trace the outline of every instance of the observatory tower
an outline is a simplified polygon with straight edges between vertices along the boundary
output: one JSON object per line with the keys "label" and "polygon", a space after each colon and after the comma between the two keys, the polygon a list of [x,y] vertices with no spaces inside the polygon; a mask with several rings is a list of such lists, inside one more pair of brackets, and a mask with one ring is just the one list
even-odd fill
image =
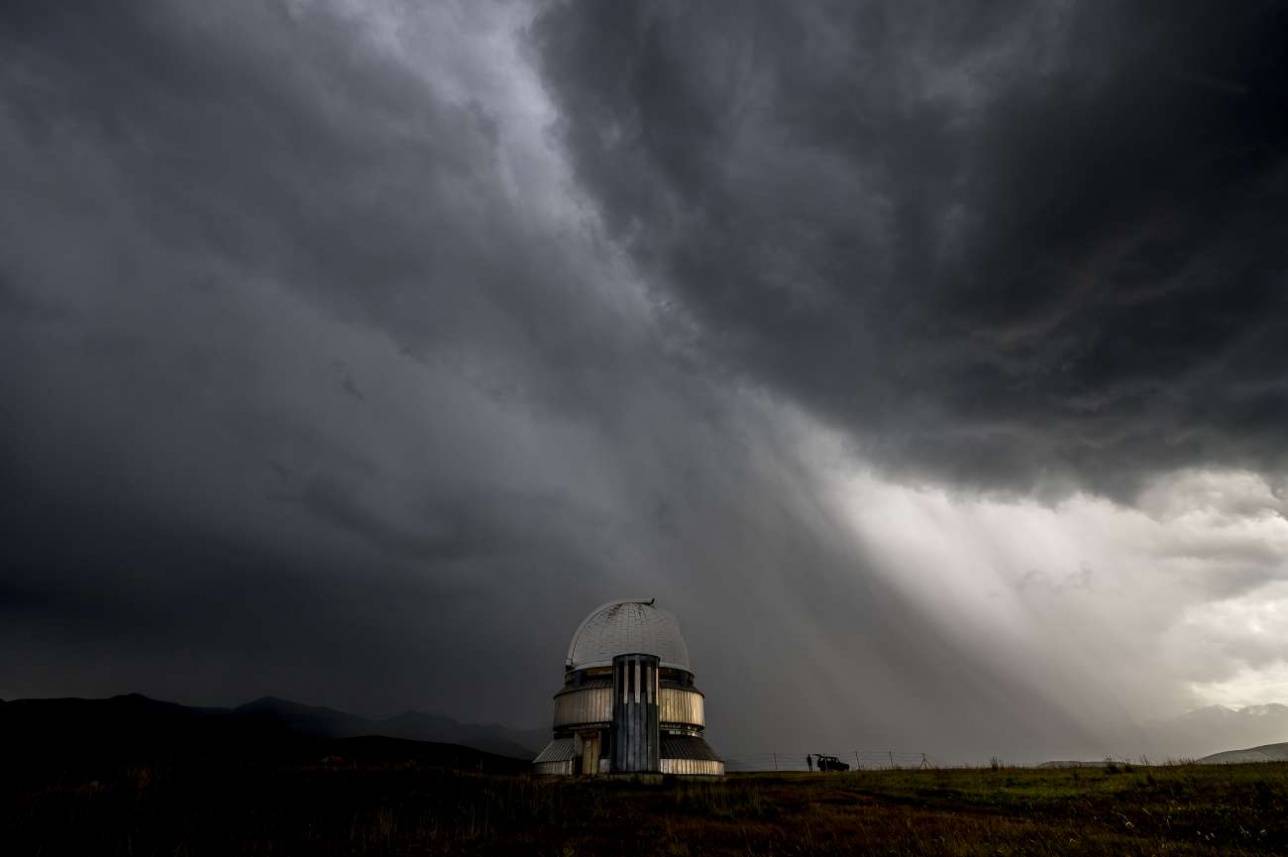
{"label": "observatory tower", "polygon": [[646,601],[612,601],[591,612],[573,634],[565,664],[563,688],[554,696],[554,738],[533,762],[537,773],[560,775],[615,773],[651,773],[722,776],[725,766],[704,740],[704,695],[695,687],[686,644],[674,616]]}

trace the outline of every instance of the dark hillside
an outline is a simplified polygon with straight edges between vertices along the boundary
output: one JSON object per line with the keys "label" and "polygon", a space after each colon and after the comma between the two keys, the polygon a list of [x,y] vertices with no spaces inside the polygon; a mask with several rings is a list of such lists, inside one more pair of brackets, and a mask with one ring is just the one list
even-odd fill
{"label": "dark hillside", "polygon": [[[343,724],[346,715],[318,716],[327,709],[256,704],[235,710],[194,708],[133,695],[97,700],[75,699],[20,700],[0,703],[0,751],[8,768],[43,782],[109,776],[124,766],[150,766],[162,768],[256,768],[286,764],[309,764],[327,759],[329,764],[414,762],[421,765],[503,773],[527,770],[528,759],[512,758],[452,744],[379,737],[333,736],[323,727]],[[284,710],[297,716],[278,716]]]}

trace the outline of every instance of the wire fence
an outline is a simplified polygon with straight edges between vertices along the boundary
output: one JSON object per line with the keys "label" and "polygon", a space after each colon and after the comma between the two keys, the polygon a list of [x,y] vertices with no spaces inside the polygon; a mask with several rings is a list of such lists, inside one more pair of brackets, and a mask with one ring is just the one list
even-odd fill
{"label": "wire fence", "polygon": [[818,752],[797,751],[787,752],[778,751],[746,753],[725,757],[726,770],[732,772],[806,771],[818,769],[818,757],[833,757],[837,760],[848,765],[851,770],[876,769],[913,769],[939,767],[926,753],[889,750],[855,750],[827,752],[825,748]]}

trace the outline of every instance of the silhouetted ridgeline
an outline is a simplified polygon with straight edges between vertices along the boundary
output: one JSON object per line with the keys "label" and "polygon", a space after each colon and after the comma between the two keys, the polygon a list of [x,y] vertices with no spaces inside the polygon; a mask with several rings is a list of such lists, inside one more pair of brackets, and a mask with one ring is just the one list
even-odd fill
{"label": "silhouetted ridgeline", "polygon": [[465,724],[443,716],[411,710],[387,719],[370,719],[329,708],[305,705],[273,697],[264,697],[237,708],[231,713],[286,725],[295,732],[321,737],[352,737],[371,735],[462,745],[498,755],[531,759],[545,743],[545,730],[515,730],[494,724]]}
{"label": "silhouetted ridgeline", "polygon": [[1199,764],[1243,764],[1269,762],[1288,762],[1288,741],[1251,748],[1226,751],[1210,755],[1198,760]]}
{"label": "silhouetted ridgeline", "polygon": [[452,743],[414,740],[415,730],[404,728],[401,735],[377,735],[379,723],[325,708],[315,708],[267,698],[235,709],[199,708],[154,700],[138,694],[102,699],[40,699],[0,702],[0,751],[8,764],[49,775],[74,774],[117,765],[187,762],[241,764],[322,762],[327,764],[404,762],[497,773],[526,771],[530,755],[524,748],[495,737],[489,744],[513,750],[512,756]]}

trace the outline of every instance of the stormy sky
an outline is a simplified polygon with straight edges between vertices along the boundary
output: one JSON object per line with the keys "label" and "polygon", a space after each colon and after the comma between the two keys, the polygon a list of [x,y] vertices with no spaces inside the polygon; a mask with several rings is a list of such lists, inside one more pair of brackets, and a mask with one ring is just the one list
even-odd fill
{"label": "stormy sky", "polygon": [[377,715],[419,707],[474,721],[545,724],[569,636],[585,612],[614,597],[653,597],[680,618],[708,704],[710,741],[724,753],[889,747],[965,760],[1140,752],[1150,723],[1199,706],[1288,702],[1288,6],[1208,2],[410,3],[397,0],[144,0],[122,3],[15,1],[0,9],[0,597],[0,697],[142,693],[197,704],[232,704],[267,693]]}

